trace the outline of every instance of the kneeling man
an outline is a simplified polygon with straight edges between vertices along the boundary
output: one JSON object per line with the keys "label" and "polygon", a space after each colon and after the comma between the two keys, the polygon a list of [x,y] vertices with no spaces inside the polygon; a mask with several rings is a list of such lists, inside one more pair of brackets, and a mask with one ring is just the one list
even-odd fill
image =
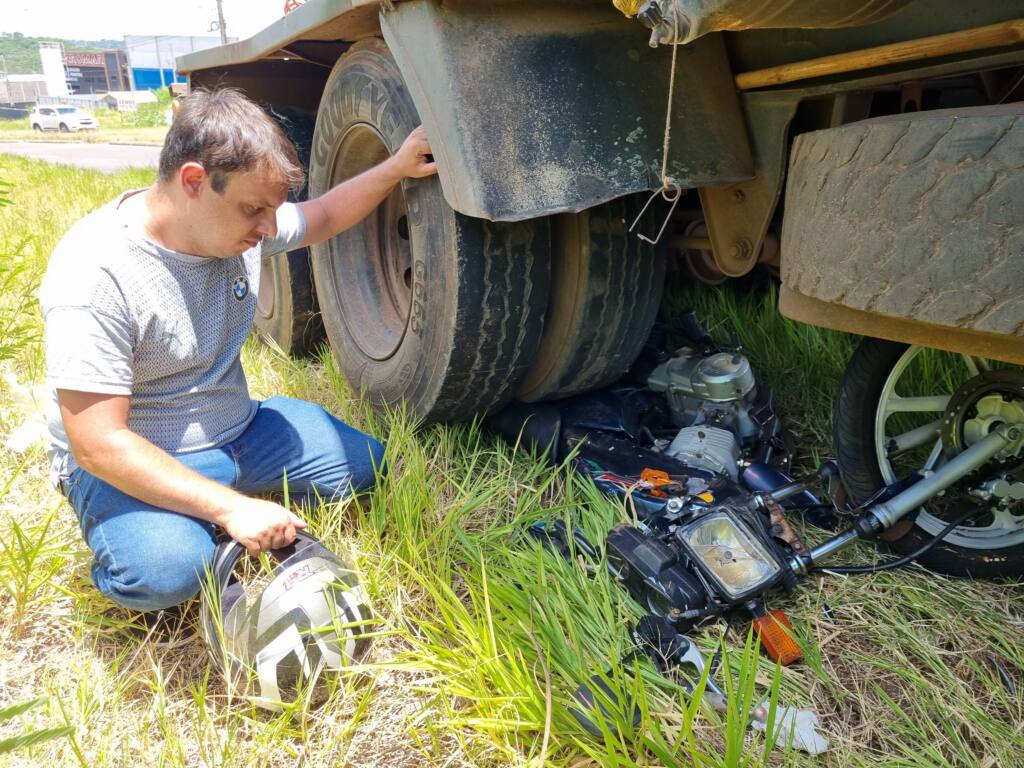
{"label": "kneeling man", "polygon": [[120,604],[141,611],[159,611],[196,595],[213,554],[219,528],[252,551],[286,546],[306,523],[287,508],[252,495],[281,490],[286,477],[290,493],[316,495],[331,500],[370,489],[383,465],[383,445],[313,404],[285,397],[251,400],[240,361],[240,349],[252,326],[262,257],[330,238],[365,218],[405,177],[422,178],[436,172],[422,128],[416,129],[389,160],[305,203],[286,203],[288,191],[302,186],[303,174],[295,150],[270,116],[236,90],[197,91],[186,98],[169,131],[160,156],[158,181],[150,188],[126,192],[73,226],[54,250],[39,295],[46,322],[46,365],[53,396],[50,414],[52,476],[73,507],[93,556],[92,576],[99,591]]}

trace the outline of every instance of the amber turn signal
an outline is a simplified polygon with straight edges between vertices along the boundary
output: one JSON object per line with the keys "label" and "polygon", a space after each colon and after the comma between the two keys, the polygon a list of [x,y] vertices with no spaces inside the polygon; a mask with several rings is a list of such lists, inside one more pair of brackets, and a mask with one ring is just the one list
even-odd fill
{"label": "amber turn signal", "polygon": [[784,666],[794,663],[802,658],[802,651],[796,640],[791,622],[782,610],[776,609],[754,619],[753,625],[760,638],[761,643],[769,657],[774,661]]}

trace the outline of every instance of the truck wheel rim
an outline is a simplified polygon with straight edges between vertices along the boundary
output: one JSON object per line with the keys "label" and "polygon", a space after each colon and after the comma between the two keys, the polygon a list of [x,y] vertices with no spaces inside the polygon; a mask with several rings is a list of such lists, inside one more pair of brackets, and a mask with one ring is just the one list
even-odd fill
{"label": "truck wheel rim", "polygon": [[[366,356],[377,361],[387,360],[397,352],[405,333],[411,308],[413,288],[412,252],[404,189],[399,185],[378,208],[348,234],[332,239],[329,248],[335,287],[344,310],[343,315],[350,336]],[[361,173],[389,157],[391,153],[380,133],[369,124],[357,124],[347,131],[340,142],[331,173],[331,187]],[[352,246],[360,240],[359,247]]]}
{"label": "truck wheel rim", "polygon": [[[927,393],[914,392],[913,397],[916,402],[909,402],[907,397],[897,392],[898,385],[909,377],[911,365],[927,348],[919,346],[910,346],[898,360],[884,383],[875,414],[874,433],[874,445],[881,474],[886,484],[896,482],[899,474],[893,464],[890,447],[893,440],[908,437],[909,430],[894,436],[890,420],[895,414],[913,412],[926,413],[938,420],[942,417],[949,399],[959,386],[982,370],[987,370],[991,364],[982,358],[946,353],[941,356],[944,361],[959,359],[960,364],[957,369],[944,371],[944,385],[932,387]],[[948,544],[969,549],[996,549],[1009,547],[1024,543],[1024,517],[1018,506],[1013,512],[993,511],[991,522],[983,525],[955,527],[943,540]],[[947,521],[929,512],[926,507],[922,507],[915,520],[916,526],[935,536],[946,526]],[[920,444],[930,448],[927,457],[918,469],[932,471],[942,462],[942,439],[938,437]]]}

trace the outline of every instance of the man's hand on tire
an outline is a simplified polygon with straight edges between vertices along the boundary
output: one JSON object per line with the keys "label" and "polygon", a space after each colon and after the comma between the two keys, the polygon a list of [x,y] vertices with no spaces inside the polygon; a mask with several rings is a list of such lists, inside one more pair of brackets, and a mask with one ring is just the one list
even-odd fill
{"label": "man's hand on tire", "polygon": [[254,498],[245,498],[234,507],[223,526],[228,534],[252,553],[279,548],[290,544],[295,538],[296,530],[306,528],[306,522],[287,509],[273,502]]}
{"label": "man's hand on tire", "polygon": [[411,132],[394,155],[394,160],[403,178],[423,178],[437,173],[437,167],[424,129],[421,124]]}

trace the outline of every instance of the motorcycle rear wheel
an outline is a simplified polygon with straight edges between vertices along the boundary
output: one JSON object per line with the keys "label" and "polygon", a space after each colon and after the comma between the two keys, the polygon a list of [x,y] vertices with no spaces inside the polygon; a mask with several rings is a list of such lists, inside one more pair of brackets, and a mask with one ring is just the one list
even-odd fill
{"label": "motorcycle rear wheel", "polygon": [[[834,445],[843,477],[854,502],[864,502],[882,487],[914,471],[935,470],[950,454],[940,434],[951,396],[988,370],[1022,371],[1020,367],[968,356],[866,337],[859,346],[846,369],[835,408],[833,423]],[[1000,508],[998,500],[990,500],[987,511],[971,521],[953,529],[945,539],[917,560],[933,570],[955,576],[992,577],[1024,575],[1024,500]],[[967,494],[963,481],[892,527],[889,545],[900,554],[910,553],[933,538],[952,517],[980,500]],[[1023,482],[1019,468],[1013,481]],[[1021,455],[1012,460],[1020,465]]]}

